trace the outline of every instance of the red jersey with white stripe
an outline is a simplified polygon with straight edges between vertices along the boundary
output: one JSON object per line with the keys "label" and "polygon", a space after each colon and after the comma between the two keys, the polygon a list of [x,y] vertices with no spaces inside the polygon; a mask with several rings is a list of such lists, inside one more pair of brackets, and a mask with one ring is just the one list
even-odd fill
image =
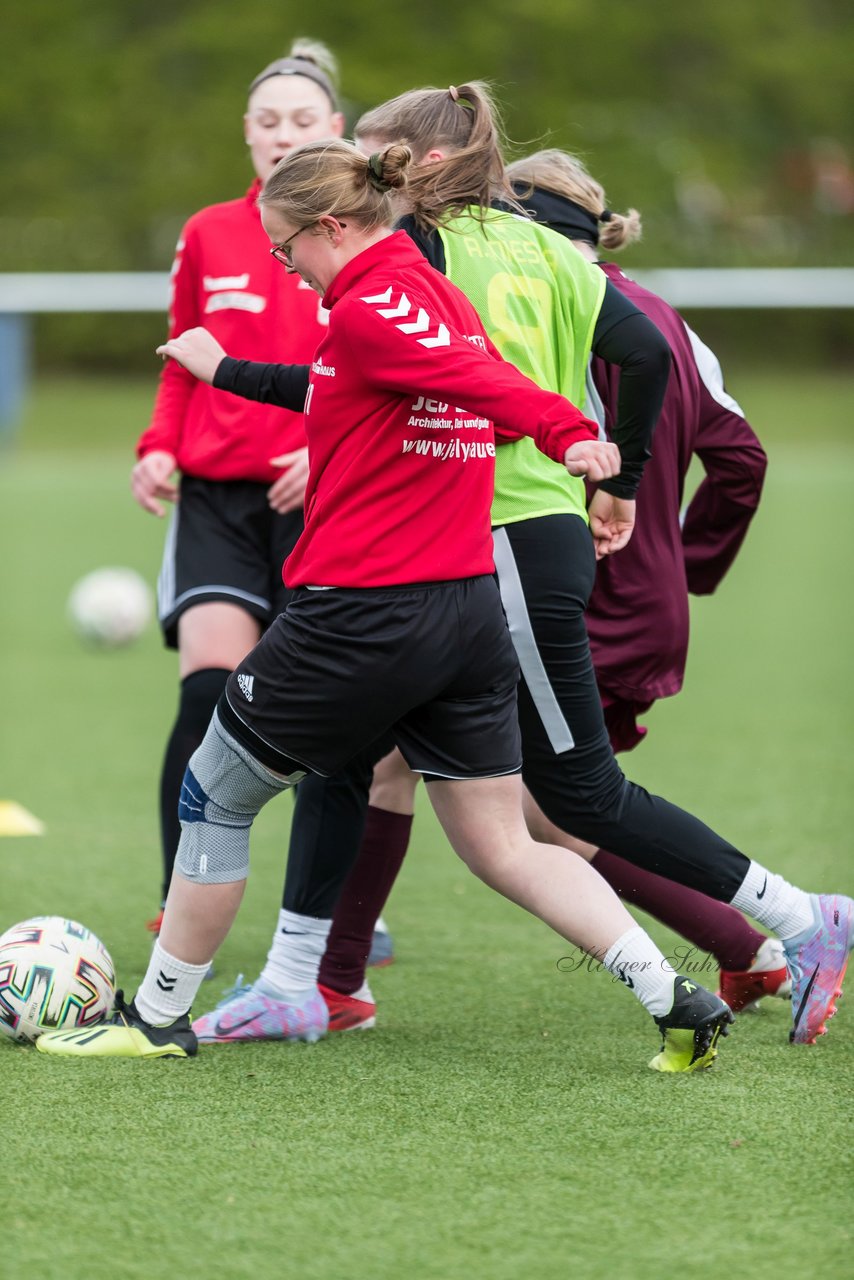
{"label": "red jersey with white stripe", "polygon": [[534,438],[549,456],[560,461],[571,443],[596,437],[598,428],[564,398],[540,388],[503,359],[489,341],[473,305],[457,287],[429,265],[405,233],[396,232],[363,251],[343,268],[323,298],[331,319],[312,366],[304,416],[312,464],[306,492],[306,530],[283,569],[286,586],[372,587],[456,579],[493,572],[490,510],[493,494],[495,444],[493,422]]}
{"label": "red jersey with white stripe", "polygon": [[[272,258],[256,201],[261,182],[255,182],[243,198],[207,207],[189,219],[179,241],[173,267],[169,327],[170,338],[196,326],[205,326],[231,355],[257,360],[307,364],[326,330],[327,316],[316,293]],[[270,458],[305,446],[302,415],[275,406],[253,403],[200,382],[173,360],[166,360],[162,371],[151,423],[137,444],[138,457],[159,449],[175,454],[180,471],[210,480],[251,480],[269,483],[282,473],[270,465]]]}

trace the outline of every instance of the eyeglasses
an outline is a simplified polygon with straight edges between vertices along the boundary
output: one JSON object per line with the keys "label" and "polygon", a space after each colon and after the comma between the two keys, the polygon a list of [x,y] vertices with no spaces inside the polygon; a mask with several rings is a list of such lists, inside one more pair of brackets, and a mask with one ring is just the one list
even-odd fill
{"label": "eyeglasses", "polygon": [[290,237],[279,244],[273,245],[270,250],[271,255],[279,262],[283,265],[289,268],[293,266],[292,253],[292,246],[297,237],[303,232],[316,225],[316,222],[312,222],[301,227]]}
{"label": "eyeglasses", "polygon": [[[297,237],[305,231],[319,224],[319,219],[301,227],[286,240],[271,247],[270,252],[275,259],[287,268],[293,268],[292,247]],[[338,222],[339,228],[346,228],[347,224],[343,222]]]}

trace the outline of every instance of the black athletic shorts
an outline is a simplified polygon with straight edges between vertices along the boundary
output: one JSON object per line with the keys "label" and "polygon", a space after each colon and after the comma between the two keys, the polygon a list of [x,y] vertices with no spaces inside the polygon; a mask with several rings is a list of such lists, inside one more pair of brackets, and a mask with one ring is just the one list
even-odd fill
{"label": "black athletic shorts", "polygon": [[238,604],[265,626],[284,609],[289,595],[282,581],[282,566],[303,531],[303,510],[281,515],[271,510],[266,497],[269,485],[251,481],[212,481],[184,475],[181,480],[179,501],[175,507],[167,537],[158,585],[158,614],[167,647],[177,648],[177,624],[182,612],[197,604],[219,601]]}
{"label": "black athletic shorts", "polygon": [[494,578],[485,576],[450,582],[367,589],[296,590],[284,611],[230,677],[218,711],[228,730],[271,770],[291,773],[294,761],[321,775],[331,775],[390,729],[411,769],[434,778],[462,779],[492,777],[518,772],[522,765],[515,693],[519,671]]}

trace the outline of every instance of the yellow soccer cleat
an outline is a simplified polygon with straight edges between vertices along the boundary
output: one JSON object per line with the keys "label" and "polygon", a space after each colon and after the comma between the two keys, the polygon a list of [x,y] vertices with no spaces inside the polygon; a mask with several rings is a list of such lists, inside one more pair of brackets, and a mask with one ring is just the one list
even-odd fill
{"label": "yellow soccer cleat", "polygon": [[198,1041],[191,1028],[189,1016],[184,1015],[171,1024],[161,1027],[152,1026],[141,1019],[132,1002],[125,1005],[122,992],[118,990],[113,1013],[106,1022],[82,1029],[52,1031],[43,1033],[35,1042],[37,1050],[48,1055],[73,1057],[184,1058],[197,1054]]}
{"label": "yellow soccer cleat", "polygon": [[674,981],[674,1000],[670,1013],[654,1020],[662,1033],[662,1050],[648,1063],[651,1069],[663,1072],[691,1072],[711,1066],[717,1055],[717,1043],[720,1037],[727,1035],[734,1018],[729,1006],[717,996],[682,975],[677,975]]}

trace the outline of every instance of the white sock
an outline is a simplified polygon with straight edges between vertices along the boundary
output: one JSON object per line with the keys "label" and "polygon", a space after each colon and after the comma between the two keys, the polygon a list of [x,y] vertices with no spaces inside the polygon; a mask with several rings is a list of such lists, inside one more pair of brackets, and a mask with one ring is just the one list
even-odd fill
{"label": "white sock", "polygon": [[757,920],[775,933],[783,942],[808,930],[814,923],[815,918],[810,895],[790,884],[777,874],[768,871],[755,861],[751,861],[747,875],[731,901],[731,905]]}
{"label": "white sock", "polygon": [[155,1026],[167,1025],[188,1012],[209,968],[209,964],[193,965],[177,959],[164,950],[156,938],[146,974],[133,1002],[141,1017],[149,1024]]}
{"label": "white sock", "polygon": [[331,920],[301,915],[282,908],[267,960],[257,984],[264,993],[281,1000],[303,999],[306,990],[316,987],[321,959],[325,951]]}
{"label": "white sock", "polygon": [[382,915],[380,915],[377,920],[374,927],[376,931],[385,934],[389,934],[390,930]]}
{"label": "white sock", "polygon": [[673,1004],[675,971],[645,931],[638,925],[629,930],[614,943],[603,958],[603,965],[617,978],[628,986],[651,1015],[660,1017],[670,1012]]}

